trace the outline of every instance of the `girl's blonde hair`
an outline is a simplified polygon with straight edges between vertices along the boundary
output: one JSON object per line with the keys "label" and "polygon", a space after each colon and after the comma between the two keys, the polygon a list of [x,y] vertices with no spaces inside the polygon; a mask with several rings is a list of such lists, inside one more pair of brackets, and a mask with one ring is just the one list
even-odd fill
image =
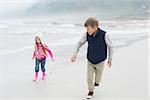
{"label": "girl's blonde hair", "polygon": [[[45,55],[47,56],[46,50],[43,44],[42,43],[40,38],[38,37],[40,39],[40,43],[42,45],[42,49]],[[38,52],[39,54],[38,47],[39,44],[38,44],[36,39],[37,37],[35,37],[35,41],[37,53]]]}

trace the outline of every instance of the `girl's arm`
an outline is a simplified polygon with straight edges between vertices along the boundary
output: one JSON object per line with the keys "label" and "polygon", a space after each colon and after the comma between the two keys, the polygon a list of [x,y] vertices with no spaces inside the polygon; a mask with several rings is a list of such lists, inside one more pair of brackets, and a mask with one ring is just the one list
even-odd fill
{"label": "girl's arm", "polygon": [[32,58],[33,60],[36,56],[36,51],[34,51]]}
{"label": "girl's arm", "polygon": [[36,56],[37,53],[38,55],[37,45],[35,43],[34,48],[35,49],[32,57],[33,60]]}
{"label": "girl's arm", "polygon": [[36,44],[34,45],[35,51],[38,55],[38,49]]}
{"label": "girl's arm", "polygon": [[44,46],[46,50],[49,54],[52,59],[53,59],[53,54],[51,50],[49,49],[47,45],[44,45]]}

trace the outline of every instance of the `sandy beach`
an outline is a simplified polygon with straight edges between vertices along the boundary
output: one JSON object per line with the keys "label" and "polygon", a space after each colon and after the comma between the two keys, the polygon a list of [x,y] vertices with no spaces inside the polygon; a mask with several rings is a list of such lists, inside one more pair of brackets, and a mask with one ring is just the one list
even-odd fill
{"label": "sandy beach", "polygon": [[[87,93],[86,74],[86,61],[87,63],[86,57],[81,57],[79,52],[79,59],[74,63],[69,62],[70,57],[72,52],[65,58],[66,62],[57,63],[57,59],[55,62],[48,62],[46,66],[47,68],[47,78],[43,82],[40,78],[37,82],[33,82],[34,70],[34,61],[31,60],[32,51],[33,50],[29,49],[27,50],[3,56],[2,55],[0,59],[1,63],[1,70],[3,71],[2,76],[4,79],[3,83],[0,84],[0,99],[3,100],[35,100],[33,99],[40,100],[81,100],[85,97]],[[148,50],[143,48],[147,47],[147,38],[142,40],[138,41],[131,45],[116,50],[114,56],[113,65],[111,69],[106,67],[103,76],[103,80],[99,89],[95,90],[95,94],[92,100],[147,100],[148,87],[148,83],[147,78],[148,78],[147,57]],[[81,49],[84,51],[84,47]],[[51,60],[48,57],[47,60]],[[24,55],[21,54],[24,53]]]}

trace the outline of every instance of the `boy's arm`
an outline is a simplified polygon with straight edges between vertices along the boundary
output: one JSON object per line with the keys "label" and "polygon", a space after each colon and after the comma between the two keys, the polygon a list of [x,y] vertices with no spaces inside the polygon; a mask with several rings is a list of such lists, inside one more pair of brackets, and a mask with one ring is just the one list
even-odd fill
{"label": "boy's arm", "polygon": [[82,46],[86,43],[87,39],[87,35],[85,33],[84,35],[77,43],[74,49],[73,56],[71,57],[71,61],[74,62],[76,61],[77,55],[81,46]]}
{"label": "boy's arm", "polygon": [[85,44],[87,40],[87,36],[85,32],[84,34],[81,38],[77,43],[74,49],[74,53],[73,51],[74,55],[77,55],[79,51],[80,47],[81,47]]}
{"label": "boy's arm", "polygon": [[108,60],[112,60],[113,56],[113,44],[110,39],[108,34],[106,34],[105,37],[105,41],[109,51],[108,58]]}

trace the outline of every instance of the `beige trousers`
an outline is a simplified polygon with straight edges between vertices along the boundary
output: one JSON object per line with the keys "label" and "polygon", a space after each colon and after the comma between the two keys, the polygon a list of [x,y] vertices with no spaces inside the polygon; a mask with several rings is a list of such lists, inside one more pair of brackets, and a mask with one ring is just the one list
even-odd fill
{"label": "beige trousers", "polygon": [[104,67],[105,63],[105,61],[101,62],[97,64],[92,64],[92,63],[88,61],[87,68],[87,78],[88,88],[90,92],[93,92],[94,90],[94,83],[99,84],[100,84],[102,77]]}

